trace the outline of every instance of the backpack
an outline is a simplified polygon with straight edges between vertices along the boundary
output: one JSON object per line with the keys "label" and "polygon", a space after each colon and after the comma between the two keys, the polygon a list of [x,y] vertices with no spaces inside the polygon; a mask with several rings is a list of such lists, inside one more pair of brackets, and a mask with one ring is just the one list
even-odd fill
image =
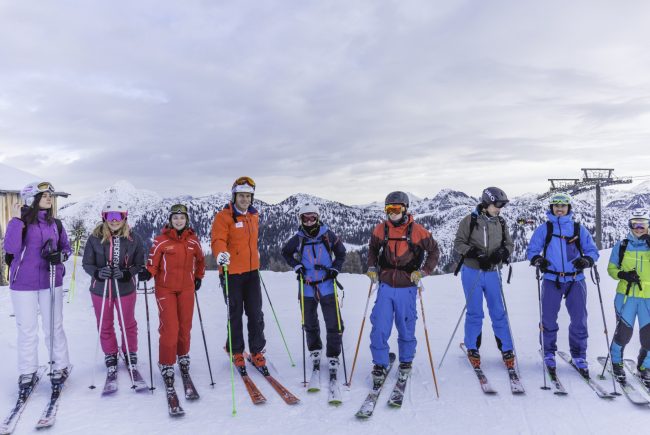
{"label": "backpack", "polygon": [[629,239],[625,238],[621,243],[619,247],[618,256],[619,254],[618,268],[621,269],[622,265],[623,258],[629,242]]}
{"label": "backpack", "polygon": [[[469,244],[473,230],[478,226],[477,218],[478,220],[478,215],[472,212],[470,219],[470,223],[469,234],[467,242]],[[497,217],[499,222],[501,226],[502,234],[501,246],[504,247],[506,242],[506,222],[502,216],[498,215]],[[461,269],[464,262],[465,258],[464,254],[459,261],[456,268],[454,272],[454,276],[457,276]],[[508,278],[508,284],[510,281],[510,275]],[[510,270],[511,275],[512,270]]]}
{"label": "backpack", "polygon": [[[543,253],[543,257],[546,258],[547,249],[553,237],[557,237],[561,239],[565,239],[568,244],[575,243],[578,250],[581,256],[585,256],[581,246],[580,241],[580,225],[578,222],[574,222],[574,232],[571,237],[553,234],[553,223],[549,221],[546,222],[547,231],[544,246]],[[625,245],[627,248],[627,243]]]}
{"label": "backpack", "polygon": [[[380,268],[388,268],[402,270],[410,273],[416,270],[419,270],[424,259],[424,251],[412,242],[412,228],[414,222],[410,222],[407,227],[406,236],[398,237],[389,237],[389,229],[388,224],[384,221],[384,237],[378,255]],[[389,264],[385,256],[385,250],[390,240],[403,241],[408,242],[409,250],[413,255],[413,259],[405,266],[396,266]]]}
{"label": "backpack", "polygon": [[[9,268],[14,258],[14,254],[6,253],[5,251],[5,257],[4,255],[5,263],[6,263]],[[62,234],[63,229],[62,222],[61,220],[54,218],[55,223],[57,230],[58,235]],[[22,240],[24,243],[25,236],[27,232],[27,224],[25,224],[22,230]],[[60,241],[60,236],[59,238],[59,243]]]}

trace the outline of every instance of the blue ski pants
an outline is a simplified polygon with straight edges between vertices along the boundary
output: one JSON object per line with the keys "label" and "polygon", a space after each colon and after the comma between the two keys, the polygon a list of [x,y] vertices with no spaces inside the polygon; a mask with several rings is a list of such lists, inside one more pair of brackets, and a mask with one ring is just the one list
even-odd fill
{"label": "blue ski pants", "polygon": [[586,299],[587,293],[585,280],[561,282],[544,279],[542,286],[542,310],[543,340],[544,354],[557,352],[557,333],[559,329],[557,321],[562,299],[564,297],[567,310],[570,318],[569,331],[569,347],[572,358],[586,358],[587,341],[588,337]]}
{"label": "blue ski pants", "polygon": [[623,359],[623,354],[624,348],[629,342],[632,336],[635,319],[638,319],[639,326],[641,347],[637,361],[637,366],[646,368],[650,368],[650,299],[633,297],[627,297],[623,294],[617,293],[614,302],[617,320],[617,324],[611,348],[612,361],[619,364]]}

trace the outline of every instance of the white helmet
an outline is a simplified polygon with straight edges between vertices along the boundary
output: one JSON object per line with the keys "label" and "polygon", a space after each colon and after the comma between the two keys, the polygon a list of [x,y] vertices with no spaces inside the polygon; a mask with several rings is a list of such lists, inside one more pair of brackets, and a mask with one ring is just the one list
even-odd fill
{"label": "white helmet", "polygon": [[128,211],[126,205],[120,201],[116,200],[112,200],[107,202],[104,206],[102,210],[102,214],[103,218],[108,212],[118,212],[128,216]]}
{"label": "white helmet", "polygon": [[650,216],[647,211],[639,209],[632,211],[630,217],[628,221],[629,227],[632,228],[633,223],[645,223],[647,226],[650,222]]}
{"label": "white helmet", "polygon": [[32,206],[35,196],[41,193],[46,192],[54,193],[55,189],[51,183],[44,181],[36,181],[30,183],[23,188],[20,193],[21,197],[27,206]]}
{"label": "white helmet", "polygon": [[249,193],[254,196],[255,190],[255,183],[253,179],[246,176],[242,176],[237,179],[233,184],[231,189],[232,197],[232,201],[235,202],[236,194],[239,193]]}
{"label": "white helmet", "polygon": [[311,213],[316,214],[320,219],[320,212],[318,207],[316,204],[308,203],[304,203],[300,208],[298,212],[298,220],[301,225],[302,221],[301,218],[303,214]]}

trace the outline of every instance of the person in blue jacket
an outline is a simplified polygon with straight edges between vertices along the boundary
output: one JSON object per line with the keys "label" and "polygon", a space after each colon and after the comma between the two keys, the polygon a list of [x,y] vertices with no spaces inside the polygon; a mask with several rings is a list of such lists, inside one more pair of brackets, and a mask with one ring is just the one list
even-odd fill
{"label": "person in blue jacket", "polygon": [[330,371],[338,369],[339,363],[338,357],[341,352],[341,334],[343,330],[343,323],[334,292],[334,286],[345,259],[346,249],[339,237],[320,221],[320,212],[316,204],[306,203],[299,210],[299,219],[300,227],[296,234],[289,239],[282,249],[282,256],[304,282],[304,324],[308,348],[313,366],[319,369],[322,344],[317,309],[319,303],[325,322],[327,333],[326,355]]}
{"label": "person in blue jacket", "polygon": [[584,269],[592,267],[599,257],[599,252],[590,233],[585,227],[574,221],[574,215],[571,208],[572,197],[565,193],[557,193],[551,196],[549,208],[547,212],[548,221],[535,229],[527,249],[527,257],[533,266],[538,267],[543,274],[542,295],[542,339],[545,364],[551,369],[556,368],[555,355],[557,348],[558,315],[563,297],[570,317],[569,332],[569,345],[572,362],[584,375],[588,375],[588,366],[586,356],[588,334],[587,321],[587,290]]}

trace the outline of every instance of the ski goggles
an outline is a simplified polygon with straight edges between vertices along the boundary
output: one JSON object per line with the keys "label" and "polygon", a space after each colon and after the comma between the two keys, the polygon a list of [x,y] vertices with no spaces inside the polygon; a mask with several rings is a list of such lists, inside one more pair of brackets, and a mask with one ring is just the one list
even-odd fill
{"label": "ski goggles", "polygon": [[103,217],[105,221],[110,222],[120,222],[126,219],[126,214],[124,213],[114,211],[110,211],[103,214]]}
{"label": "ski goggles", "polygon": [[396,215],[404,212],[405,208],[404,205],[400,204],[388,204],[385,206],[385,210],[386,214],[394,214]]}
{"label": "ski goggles", "polygon": [[571,203],[571,198],[569,195],[565,194],[556,194],[551,197],[550,202],[551,205],[570,205]]}
{"label": "ski goggles", "polygon": [[188,214],[188,207],[183,204],[176,204],[171,206],[170,210],[170,214]]}
{"label": "ski goggles", "polygon": [[318,215],[315,213],[305,213],[300,216],[302,224],[312,224],[317,222],[318,220]]}
{"label": "ski goggles", "polygon": [[640,229],[647,230],[649,227],[649,221],[645,219],[631,219],[629,223],[630,228],[634,230],[635,229]]}
{"label": "ski goggles", "polygon": [[255,188],[255,183],[253,179],[247,176],[242,176],[235,180],[234,185],[239,186],[237,185],[242,185],[246,184],[254,188]]}
{"label": "ski goggles", "polygon": [[55,192],[54,186],[51,183],[47,182],[42,182],[37,185],[37,189],[39,193],[46,192],[51,192],[51,193]]}
{"label": "ski goggles", "polygon": [[496,201],[492,204],[497,208],[502,208],[506,206],[509,201]]}

